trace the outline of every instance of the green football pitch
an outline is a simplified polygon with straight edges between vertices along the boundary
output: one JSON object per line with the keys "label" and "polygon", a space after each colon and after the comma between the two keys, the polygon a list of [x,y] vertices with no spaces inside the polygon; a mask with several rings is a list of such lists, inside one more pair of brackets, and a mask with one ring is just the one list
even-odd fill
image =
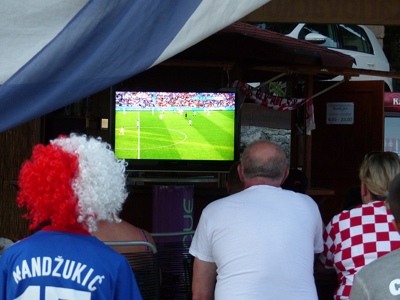
{"label": "green football pitch", "polygon": [[[125,113],[117,110],[115,122],[115,152],[118,158],[133,159],[168,159],[177,160],[181,159],[188,160],[234,160],[234,111],[210,111],[210,113],[202,111],[196,111],[196,115],[191,111],[185,111],[181,114],[178,112],[169,111],[163,112],[155,111],[154,114],[150,111],[128,111]],[[123,132],[120,130],[123,126]]]}

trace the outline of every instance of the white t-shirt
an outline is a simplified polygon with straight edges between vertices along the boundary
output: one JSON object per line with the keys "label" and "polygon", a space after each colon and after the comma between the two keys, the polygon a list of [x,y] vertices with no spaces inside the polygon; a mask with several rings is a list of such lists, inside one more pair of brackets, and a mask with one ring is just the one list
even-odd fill
{"label": "white t-shirt", "polygon": [[286,299],[290,300],[297,299],[313,300],[318,298],[313,275],[314,254],[322,252],[323,248],[323,241],[322,236],[323,226],[320,213],[317,205],[309,196],[270,186],[261,185],[251,187],[241,192],[210,203],[203,211],[189,251],[192,255],[203,261],[215,262],[217,269],[217,283],[215,291],[215,299]]}

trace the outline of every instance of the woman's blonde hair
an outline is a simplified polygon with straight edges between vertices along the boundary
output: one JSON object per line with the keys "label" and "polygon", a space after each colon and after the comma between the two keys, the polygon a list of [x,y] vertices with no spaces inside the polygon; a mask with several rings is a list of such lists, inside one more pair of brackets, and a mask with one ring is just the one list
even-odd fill
{"label": "woman's blonde hair", "polygon": [[396,153],[392,152],[371,152],[365,156],[360,168],[359,175],[360,181],[364,184],[371,194],[373,200],[382,200],[386,199],[389,189],[390,184],[395,176],[400,173],[400,157]]}

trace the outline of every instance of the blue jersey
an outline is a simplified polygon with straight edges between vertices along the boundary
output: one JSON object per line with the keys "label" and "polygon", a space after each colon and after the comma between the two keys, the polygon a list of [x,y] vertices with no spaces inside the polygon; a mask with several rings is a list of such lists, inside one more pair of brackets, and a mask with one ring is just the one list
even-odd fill
{"label": "blue jersey", "polygon": [[142,299],[132,270],[126,259],[120,254],[113,250],[95,237],[89,235],[65,232],[42,230],[27,238],[14,244],[5,251],[0,259],[0,300],[50,300],[57,299],[76,300],[131,300]]}

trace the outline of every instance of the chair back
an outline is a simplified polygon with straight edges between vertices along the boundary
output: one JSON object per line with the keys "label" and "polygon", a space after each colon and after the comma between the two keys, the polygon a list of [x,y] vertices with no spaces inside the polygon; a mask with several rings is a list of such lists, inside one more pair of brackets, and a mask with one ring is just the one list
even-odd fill
{"label": "chair back", "polygon": [[189,249],[194,231],[187,231],[185,232],[175,232],[151,233],[157,246],[159,258],[160,269],[162,273],[162,281],[160,289],[160,299],[188,300],[192,300],[192,292],[191,288],[192,282],[193,257],[189,253]]}
{"label": "chair back", "polygon": [[146,246],[148,250],[147,252],[142,251],[138,252],[120,253],[125,256],[129,263],[135,275],[136,280],[143,299],[144,300],[152,300],[159,299],[160,291],[160,273],[157,248],[152,244],[145,241],[138,241],[116,242],[106,242],[104,243],[118,251],[118,247],[131,246],[137,246],[141,247]]}

